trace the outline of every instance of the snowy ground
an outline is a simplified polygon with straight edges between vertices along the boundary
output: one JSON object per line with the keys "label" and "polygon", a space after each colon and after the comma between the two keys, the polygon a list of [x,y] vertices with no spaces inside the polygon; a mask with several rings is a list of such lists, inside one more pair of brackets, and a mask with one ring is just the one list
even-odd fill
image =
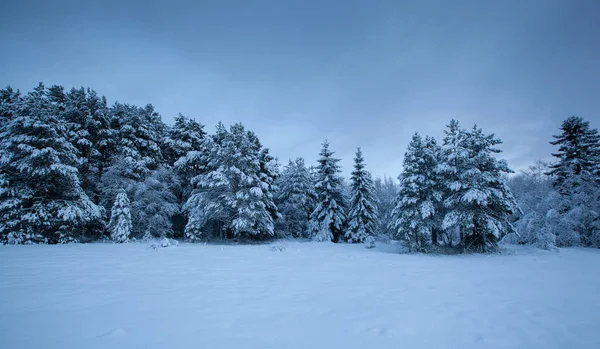
{"label": "snowy ground", "polygon": [[395,254],[381,249],[369,251],[361,246],[290,242],[284,251],[273,251],[270,246],[209,246],[184,244],[177,247],[153,250],[144,244],[113,245],[109,244],[47,246],[0,246],[0,348],[146,348],[395,348],[600,348],[600,249],[564,249],[557,253],[528,249],[516,249],[509,255],[432,256]]}

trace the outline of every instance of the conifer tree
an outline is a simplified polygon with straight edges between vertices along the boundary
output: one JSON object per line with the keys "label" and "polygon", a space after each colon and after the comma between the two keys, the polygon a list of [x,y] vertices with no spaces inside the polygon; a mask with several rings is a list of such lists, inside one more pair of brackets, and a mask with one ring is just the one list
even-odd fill
{"label": "conifer tree", "polygon": [[284,169],[278,181],[278,188],[276,198],[276,202],[282,217],[278,222],[277,227],[286,235],[288,234],[294,237],[308,237],[308,226],[310,219],[310,215],[315,207],[316,194],[309,171],[305,165],[303,158],[298,158],[293,161],[290,160],[288,164]]}
{"label": "conifer tree", "polygon": [[322,145],[317,173],[317,181],[315,188],[317,199],[317,205],[311,216],[311,227],[313,238],[318,241],[329,241],[338,242],[342,236],[346,219],[345,207],[342,190],[342,178],[338,175],[341,171],[338,162],[341,160],[333,157],[334,152],[329,149],[329,142],[325,141]]}
{"label": "conifer tree", "polygon": [[588,122],[583,120],[581,117],[572,116],[564,121],[561,127],[562,133],[559,135],[553,135],[556,140],[550,143],[559,146],[558,153],[551,154],[558,159],[557,163],[551,165],[548,174],[552,176],[554,186],[560,194],[567,195],[578,190],[578,187],[588,182],[592,181],[600,184],[600,136],[596,129],[591,129]]}
{"label": "conifer tree", "polygon": [[493,155],[502,152],[494,146],[503,143],[492,134],[484,135],[481,129],[474,126],[470,132],[458,129],[458,124],[451,123],[444,143],[445,157],[442,166],[444,174],[449,175],[444,184],[446,188],[446,195],[444,199],[445,214],[442,228],[447,231],[455,228],[459,230],[463,248],[481,251],[495,250],[497,242],[504,234],[515,231],[509,219],[516,207],[516,203],[512,194],[505,181],[505,175],[512,172],[505,161],[496,159]]}
{"label": "conifer tree", "polygon": [[206,231],[212,228],[218,232],[221,237],[266,237],[274,235],[273,210],[277,210],[271,192],[274,179],[266,170],[272,166],[271,159],[261,146],[253,132],[246,131],[241,124],[234,124],[228,132],[220,123],[215,134],[207,145],[207,168],[205,172],[193,178],[192,183],[195,188],[187,202],[185,207],[189,212],[189,219],[186,229],[186,235],[191,241],[206,236]]}
{"label": "conifer tree", "polygon": [[399,176],[400,184],[399,192],[395,202],[395,208],[392,214],[392,226],[398,237],[407,243],[411,251],[424,251],[431,241],[433,231],[437,222],[439,203],[441,199],[441,193],[438,186],[436,168],[440,150],[433,138],[428,137],[424,140],[419,134],[415,132],[404,156],[403,173]]}
{"label": "conifer tree", "polygon": [[27,95],[17,108],[15,115],[6,123],[0,126],[0,172],[3,184],[0,193],[0,235],[4,242],[24,244],[45,242],[54,243],[76,242],[84,235],[85,225],[100,218],[100,210],[91,201],[81,188],[77,168],[78,162],[77,151],[67,139],[65,124],[55,116],[56,110],[48,94],[48,90],[41,84]]}
{"label": "conifer tree", "polygon": [[132,231],[132,219],[130,209],[130,203],[125,190],[121,189],[118,193],[111,210],[111,218],[108,227],[112,240],[117,243],[123,243],[128,242]]}
{"label": "conifer tree", "polygon": [[377,218],[377,213],[375,204],[373,183],[370,172],[366,171],[361,148],[357,148],[354,167],[351,178],[351,198],[349,202],[349,211],[348,215],[349,223],[348,229],[345,235],[346,240],[353,242],[365,242],[368,237],[373,237],[375,234]]}

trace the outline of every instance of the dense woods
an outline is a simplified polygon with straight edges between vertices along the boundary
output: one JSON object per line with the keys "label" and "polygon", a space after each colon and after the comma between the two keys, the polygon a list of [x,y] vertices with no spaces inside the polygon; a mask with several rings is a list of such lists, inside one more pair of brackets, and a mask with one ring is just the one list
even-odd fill
{"label": "dense woods", "polygon": [[566,118],[552,142],[557,148],[554,163],[537,162],[521,173],[514,173],[499,156],[501,140],[476,126],[465,130],[456,120],[449,121],[442,141],[415,133],[404,156],[402,173],[397,177],[372,178],[360,147],[356,152],[354,168],[348,181],[341,176],[340,160],[328,141],[323,142],[318,162],[310,166],[301,158],[290,160],[283,168],[253,132],[240,123],[229,126],[220,123],[210,135],[199,121],[178,115],[172,125],[166,125],[151,104],[143,107],[117,103],[109,106],[107,100],[89,88],[46,87],[41,83],[26,95],[9,87],[0,91],[0,239],[4,244],[65,243],[111,240],[120,243],[134,240],[164,238],[198,241],[214,239],[257,240],[287,237],[325,241],[373,244],[376,239],[399,239],[412,251],[435,251],[443,247],[466,251],[494,251],[500,241],[537,245],[546,249],[577,245],[600,247],[600,135],[581,117]]}

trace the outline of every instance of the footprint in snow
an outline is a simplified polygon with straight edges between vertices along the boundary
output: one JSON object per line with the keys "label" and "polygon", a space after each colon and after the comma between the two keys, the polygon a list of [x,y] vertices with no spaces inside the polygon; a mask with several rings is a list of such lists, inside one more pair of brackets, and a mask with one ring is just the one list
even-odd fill
{"label": "footprint in snow", "polygon": [[116,337],[120,337],[124,335],[125,335],[126,331],[124,329],[120,328],[116,328],[98,336],[99,338]]}

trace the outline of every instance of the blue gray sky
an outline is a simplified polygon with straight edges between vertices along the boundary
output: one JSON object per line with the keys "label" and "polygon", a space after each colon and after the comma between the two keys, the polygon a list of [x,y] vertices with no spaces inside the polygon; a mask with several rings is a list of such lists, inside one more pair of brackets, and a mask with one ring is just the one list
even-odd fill
{"label": "blue gray sky", "polygon": [[142,105],[152,103],[168,124],[180,112],[205,124],[211,133],[219,120],[227,124],[241,122],[257,133],[265,146],[285,164],[288,158],[304,156],[310,164],[316,160],[323,140],[328,138],[348,175],[356,146],[361,146],[369,168],[375,175],[397,175],[401,172],[403,155],[414,131],[441,139],[445,125],[454,117],[469,128],[475,123],[504,140],[503,156],[515,170],[525,168],[537,158],[549,158],[553,147],[548,144],[563,119],[571,115],[581,116],[597,128],[600,124],[600,2],[592,0],[499,0],[331,1],[327,0],[219,1],[52,1],[4,0],[0,2],[0,83],[28,91],[40,81],[67,87],[90,86],[109,100]]}

